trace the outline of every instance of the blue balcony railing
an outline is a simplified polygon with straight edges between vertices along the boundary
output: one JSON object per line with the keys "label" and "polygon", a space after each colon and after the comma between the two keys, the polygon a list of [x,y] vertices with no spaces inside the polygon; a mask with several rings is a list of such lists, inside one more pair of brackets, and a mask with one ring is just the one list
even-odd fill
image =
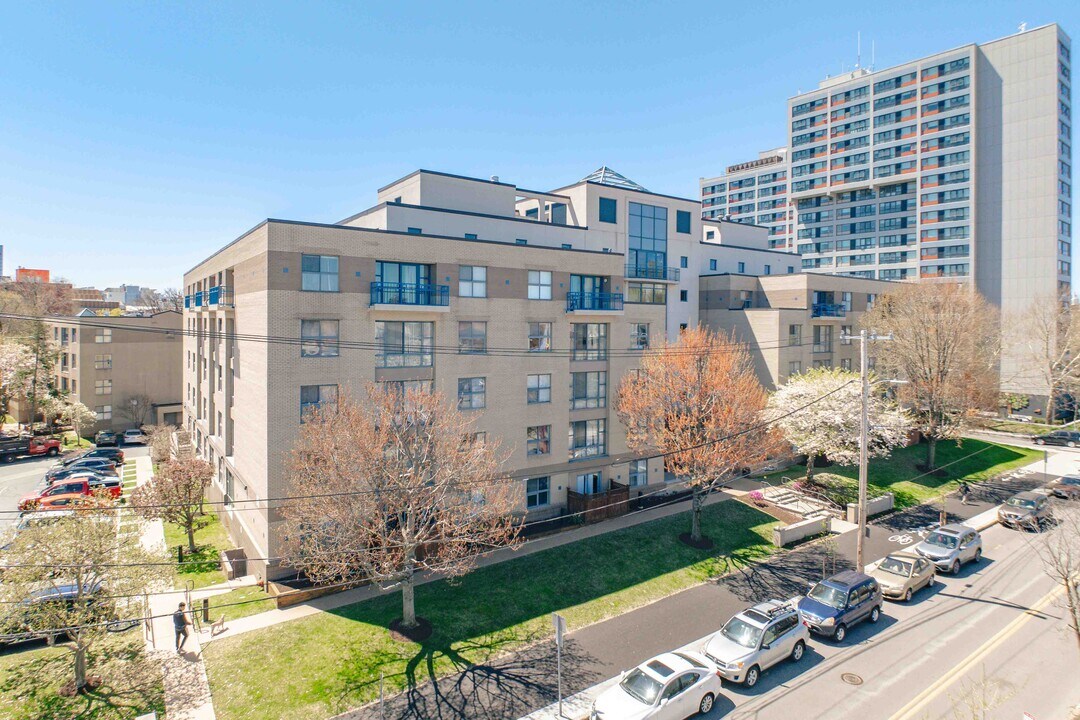
{"label": "blue balcony railing", "polygon": [[398,305],[433,306],[449,306],[449,286],[443,285],[417,284],[381,282],[372,282],[370,286],[370,305],[385,304]]}
{"label": "blue balcony railing", "polygon": [[681,278],[679,268],[658,266],[644,266],[629,264],[626,267],[625,277],[636,279],[650,279],[654,280],[677,281]]}
{"label": "blue balcony railing", "polygon": [[189,310],[192,306],[192,294],[187,294],[184,298],[184,308]]}
{"label": "blue balcony railing", "polygon": [[586,292],[567,292],[566,312],[581,311],[623,311],[623,293]]}
{"label": "blue balcony railing", "polygon": [[816,303],[812,305],[812,317],[844,317],[846,314],[846,307],[842,304],[820,303]]}
{"label": "blue balcony railing", "polygon": [[195,307],[202,307],[206,304],[205,301],[206,294],[205,291],[197,291],[194,296],[194,301],[193,303]]}
{"label": "blue balcony railing", "polygon": [[233,293],[230,287],[221,285],[210,288],[207,295],[207,304],[211,306],[233,306]]}

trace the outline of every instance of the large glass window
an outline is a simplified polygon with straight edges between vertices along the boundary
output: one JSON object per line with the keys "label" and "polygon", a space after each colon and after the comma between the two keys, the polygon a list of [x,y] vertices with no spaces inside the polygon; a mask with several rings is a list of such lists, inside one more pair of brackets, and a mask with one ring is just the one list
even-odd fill
{"label": "large glass window", "polygon": [[626,302],[630,303],[647,304],[666,304],[666,285],[655,283],[645,283],[627,282]]}
{"label": "large glass window", "polygon": [[413,321],[376,321],[376,343],[378,347],[376,366],[381,368],[396,367],[427,367],[433,364],[434,323]]}
{"label": "large glass window", "polygon": [[628,263],[631,267],[654,269],[659,272],[666,271],[667,233],[667,208],[631,202],[629,206],[629,248]]}
{"label": "large glass window", "polygon": [[95,380],[95,395],[106,395],[112,393],[112,379],[106,379],[104,380]]}
{"label": "large glass window", "polygon": [[606,455],[606,419],[601,419],[577,421],[569,423],[569,458],[574,459]]}
{"label": "large glass window", "polygon": [[310,411],[337,403],[338,395],[338,385],[310,385],[300,387],[300,414],[302,423]]}
{"label": "large glass window", "polygon": [[631,332],[631,349],[647,349],[649,346],[649,323],[632,323],[630,328]]}
{"label": "large glass window", "polygon": [[581,323],[572,325],[572,360],[603,360],[607,358],[608,341],[607,336],[607,324],[601,323]]}
{"label": "large glass window", "polygon": [[815,325],[813,328],[813,342],[812,351],[816,353],[832,351],[832,344],[833,330],[832,326],[825,326]]}
{"label": "large glass window", "polygon": [[528,340],[528,348],[530,352],[544,352],[552,350],[552,322],[528,322],[528,329],[529,333]]}
{"label": "large glass window", "polygon": [[423,264],[376,261],[376,282],[392,284],[412,285],[431,285],[431,266]]}
{"label": "large glass window", "polygon": [[528,299],[537,300],[550,300],[552,297],[552,273],[549,271],[544,271],[528,270]]}
{"label": "large glass window", "polygon": [[636,459],[629,462],[629,484],[631,487],[644,485],[648,485],[647,469],[647,459]]}
{"label": "large glass window", "polygon": [[676,232],[684,234],[691,234],[691,213],[687,211],[679,210],[676,212],[677,220]]}
{"label": "large glass window", "polygon": [[339,353],[339,320],[301,320],[301,357],[337,357]]}
{"label": "large glass window", "polygon": [[465,297],[482,298],[486,297],[486,267],[482,266],[472,266],[462,265],[459,269],[459,297]]}
{"label": "large glass window", "polygon": [[338,272],[339,268],[339,259],[335,256],[307,255],[305,253],[302,257],[302,290],[306,291],[327,292],[337,292],[339,288]]}
{"label": "large glass window", "polygon": [[461,378],[458,382],[458,396],[457,407],[462,410],[477,409],[483,409],[486,405],[486,378],[482,377],[473,377],[471,378]]}
{"label": "large glass window", "polygon": [[482,354],[486,352],[487,323],[480,321],[459,321],[459,353],[464,354]]}
{"label": "large glass window", "polygon": [[534,404],[549,403],[551,400],[551,374],[531,374],[527,376],[527,404]]}
{"label": "large glass window", "polygon": [[607,373],[603,371],[595,371],[593,372],[578,372],[572,373],[570,409],[586,409],[607,407]]}
{"label": "large glass window", "polygon": [[541,426],[532,426],[527,428],[527,455],[531,456],[536,455],[545,455],[550,454],[550,439],[551,425],[543,425]]}
{"label": "large glass window", "polygon": [[94,367],[98,370],[107,370],[112,368],[112,354],[102,354],[100,355],[95,355],[95,360]]}
{"label": "large glass window", "polygon": [[617,223],[617,199],[601,197],[599,200],[599,221],[605,223]]}
{"label": "large glass window", "polygon": [[526,502],[527,508],[531,509],[545,506],[550,504],[550,477],[546,477],[528,478],[526,486]]}

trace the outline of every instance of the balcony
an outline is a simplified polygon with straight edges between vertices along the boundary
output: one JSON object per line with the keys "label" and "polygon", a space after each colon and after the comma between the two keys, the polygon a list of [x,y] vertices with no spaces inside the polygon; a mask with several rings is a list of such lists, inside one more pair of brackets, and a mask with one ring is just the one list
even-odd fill
{"label": "balcony", "polygon": [[207,305],[219,307],[234,307],[232,288],[222,285],[213,287],[206,293]]}
{"label": "balcony", "polygon": [[844,304],[824,303],[814,303],[811,309],[813,318],[824,317],[829,317],[842,318],[846,316],[846,308]]}
{"label": "balcony", "polygon": [[588,292],[567,292],[566,312],[609,313],[623,313],[623,293]]}
{"label": "balcony", "polygon": [[371,282],[370,287],[370,306],[397,306],[397,309],[416,308],[448,310],[449,304],[449,286],[441,285],[382,282]]}
{"label": "balcony", "polygon": [[586,523],[590,523],[626,514],[629,508],[629,487],[611,480],[609,490],[590,494],[584,494],[569,490],[567,492],[567,510],[569,514],[574,515],[580,514]]}
{"label": "balcony", "polygon": [[626,267],[625,277],[628,279],[643,279],[670,282],[678,282],[680,278],[680,270],[674,267],[640,266],[629,264]]}

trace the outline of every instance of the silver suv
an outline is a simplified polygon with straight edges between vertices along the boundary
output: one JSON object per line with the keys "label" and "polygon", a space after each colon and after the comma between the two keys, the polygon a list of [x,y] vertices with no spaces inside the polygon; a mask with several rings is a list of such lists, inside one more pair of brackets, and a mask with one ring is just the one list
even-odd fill
{"label": "silver suv", "polygon": [[1051,518],[1051,509],[1049,497],[1043,494],[1028,491],[1019,493],[1008,499],[998,510],[999,523],[1009,527],[1024,528],[1039,531],[1044,522]]}
{"label": "silver suv", "polygon": [[762,671],[788,658],[797,662],[803,657],[810,631],[801,621],[793,603],[776,600],[770,600],[754,606],[735,615],[715,634],[709,639],[703,653],[717,665],[721,676],[725,679],[752,687],[756,684]]}
{"label": "silver suv", "polygon": [[982,555],[982,538],[974,528],[960,524],[948,524],[940,527],[928,534],[925,540],[915,546],[914,551],[919,555],[929,560],[941,570],[954,574],[958,573],[961,565],[970,561],[978,562]]}

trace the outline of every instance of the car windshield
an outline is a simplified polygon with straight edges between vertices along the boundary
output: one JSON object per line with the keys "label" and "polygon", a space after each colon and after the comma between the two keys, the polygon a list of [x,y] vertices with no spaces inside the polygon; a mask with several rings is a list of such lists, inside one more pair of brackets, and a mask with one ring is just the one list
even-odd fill
{"label": "car windshield", "polygon": [[722,634],[727,638],[746,648],[756,648],[760,641],[762,634],[762,629],[748,623],[737,616],[731,619],[721,630]]}
{"label": "car windshield", "polygon": [[659,682],[638,669],[634,669],[619,683],[623,690],[642,703],[652,705],[662,688]]}
{"label": "car windshield", "polygon": [[846,595],[843,591],[823,583],[818,583],[809,592],[808,597],[812,599],[834,608],[843,608],[846,599]]}
{"label": "car windshield", "polygon": [[1061,484],[1071,485],[1075,485],[1080,486],[1080,478],[1074,477],[1065,477],[1061,479]]}
{"label": "car windshield", "polygon": [[1030,509],[1035,507],[1035,503],[1034,500],[1015,497],[1008,499],[1007,504],[1014,507],[1026,508]]}
{"label": "car windshield", "polygon": [[905,577],[910,576],[913,563],[896,558],[890,556],[884,559],[880,565],[880,569],[898,575]]}
{"label": "car windshield", "polygon": [[956,536],[945,534],[938,532],[933,532],[925,539],[928,544],[950,549],[955,549],[958,545],[958,539]]}

